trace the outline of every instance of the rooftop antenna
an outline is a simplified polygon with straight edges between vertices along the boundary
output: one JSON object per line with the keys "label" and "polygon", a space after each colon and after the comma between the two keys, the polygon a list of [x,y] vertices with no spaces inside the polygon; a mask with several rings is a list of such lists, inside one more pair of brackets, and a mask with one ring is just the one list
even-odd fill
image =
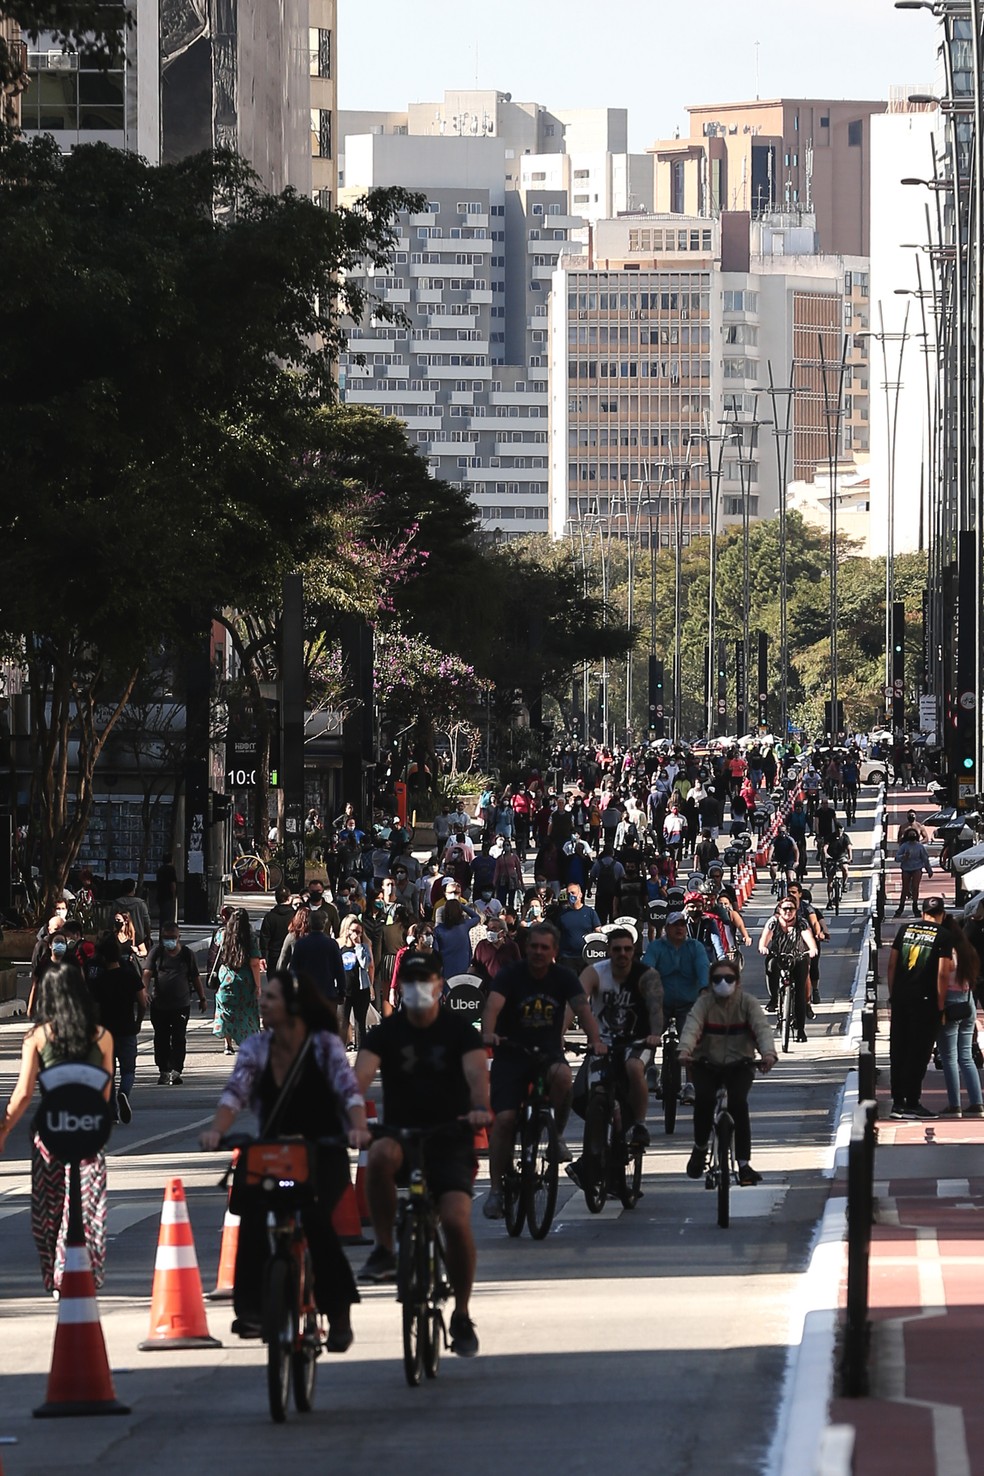
{"label": "rooftop antenna", "polygon": [[760,100],[760,72],[759,68],[760,60],[760,41],[755,41],[755,96],[757,101]]}

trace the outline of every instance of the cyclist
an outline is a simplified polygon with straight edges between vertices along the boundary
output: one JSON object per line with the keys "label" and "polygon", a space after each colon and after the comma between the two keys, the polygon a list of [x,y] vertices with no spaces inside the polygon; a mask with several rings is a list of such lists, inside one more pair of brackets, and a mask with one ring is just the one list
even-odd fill
{"label": "cyclist", "polygon": [[732,961],[724,959],[710,966],[709,988],[700,995],[684,1023],[680,1041],[680,1060],[691,1068],[696,1091],[694,1114],[694,1145],[685,1171],[692,1180],[704,1175],[717,1091],[723,1081],[727,1087],[729,1112],[734,1121],[739,1184],[747,1187],[759,1183],[762,1177],[751,1166],[751,1129],[747,1098],[754,1078],[756,1048],[761,1056],[760,1070],[767,1073],[777,1062],[770,1026],[759,1002],[741,988],[739,969]]}
{"label": "cyclist", "polygon": [[711,916],[704,914],[704,897],[701,891],[691,890],[686,893],[684,899],[684,912],[687,922],[688,934],[702,944],[707,953],[709,962],[722,957],[727,952],[728,942],[721,919],[715,915]]}
{"label": "cyclist", "polygon": [[823,854],[826,846],[838,825],[836,814],[831,802],[825,794],[821,799],[814,821],[814,827],[818,865],[822,868],[823,864]]}
{"label": "cyclist", "polygon": [[608,1051],[578,976],[556,964],[560,933],[551,923],[539,922],[529,928],[525,960],[499,973],[491,984],[482,1019],[482,1043],[497,1046],[491,1069],[491,1101],[496,1120],[490,1137],[490,1171],[491,1189],[482,1211],[487,1219],[503,1218],[502,1176],[508,1165],[515,1136],[517,1112],[526,1095],[532,1075],[529,1058],[518,1050],[508,1050],[509,1045],[544,1048],[552,1059],[546,1076],[559,1135],[558,1152],[560,1161],[570,1161],[571,1155],[562,1135],[570,1112],[572,1077],[562,1049],[565,1014],[568,1005],[585,1032],[590,1048],[598,1055]]}
{"label": "cyclist", "polygon": [[[456,1302],[449,1326],[452,1352],[467,1358],[478,1353],[478,1339],[468,1310],[477,1259],[471,1223],[472,1184],[477,1167],[473,1144],[473,1130],[490,1124],[487,1058],[480,1039],[472,1027],[441,1008],[442,976],[437,960],[419,955],[405,958],[398,979],[403,1008],[368,1031],[354,1068],[362,1092],[367,1092],[378,1071],[382,1076],[384,1125],[391,1128],[446,1128],[425,1138],[423,1160],[427,1184],[436,1201],[446,1241],[447,1270]],[[360,1281],[379,1282],[394,1280],[397,1267],[393,1246],[398,1184],[404,1164],[404,1151],[398,1139],[382,1136],[373,1142],[368,1155],[367,1190],[375,1244],[359,1275]]]}
{"label": "cyclist", "polygon": [[781,899],[773,916],[764,926],[757,949],[766,960],[765,971],[769,994],[768,1008],[772,1013],[779,1009],[780,968],[787,964],[791,971],[794,990],[796,1037],[799,1042],[806,1042],[805,1029],[809,960],[817,954],[817,948],[812,932],[800,924],[798,904],[792,897]]}
{"label": "cyclist", "polygon": [[[214,1151],[240,1111],[252,1106],[259,1118],[261,1135],[298,1135],[313,1139],[347,1133],[350,1144],[358,1149],[368,1145],[364,1100],[338,1034],[335,1007],[322,996],[309,976],[284,970],[267,976],[260,993],[260,1012],[263,1030],[243,1041],[210,1127],[199,1136],[202,1149]],[[359,1299],[350,1267],[332,1224],[332,1212],[349,1183],[349,1163],[343,1148],[317,1148],[317,1201],[300,1212],[312,1257],[316,1306],[329,1318],[327,1352],[345,1353],[353,1341],[349,1308]],[[235,1333],[245,1338],[261,1336],[263,1270],[268,1244],[265,1210],[244,1210],[240,1224],[234,1284]]]}
{"label": "cyclist", "polygon": [[[651,941],[643,954],[643,964],[656,970],[662,983],[664,1016],[673,1018],[679,1031],[699,993],[707,984],[709,964],[707,952],[699,941],[689,936],[686,916],[681,909],[668,913],[664,935]],[[689,1074],[681,1095],[681,1102],[687,1106],[694,1102],[694,1086]]]}
{"label": "cyclist", "polygon": [[[608,933],[608,958],[588,966],[581,974],[581,983],[606,1041],[615,1033],[636,1040],[645,1039],[645,1046],[634,1047],[625,1064],[634,1124],[628,1136],[632,1146],[649,1147],[650,1136],[645,1124],[648,1101],[648,1090],[644,1070],[649,1051],[660,1044],[662,1029],[662,986],[658,974],[635,956],[637,938],[629,927],[614,926]],[[576,1164],[569,1164],[566,1172],[577,1183]],[[578,1074],[587,1076],[587,1059]],[[575,1082],[575,1097],[579,1091]]]}
{"label": "cyclist", "polygon": [[838,823],[824,849],[823,856],[824,873],[827,879],[827,889],[828,905],[831,905],[831,881],[835,872],[839,871],[842,879],[843,889],[846,890],[849,880],[848,865],[853,859],[853,851],[849,835]]}
{"label": "cyclist", "polygon": [[798,870],[801,876],[805,868],[805,860],[807,853],[807,836],[809,827],[807,814],[802,800],[796,800],[786,820],[786,829],[796,844],[800,859]]}
{"label": "cyclist", "polygon": [[787,887],[796,879],[801,861],[801,851],[783,825],[780,825],[774,838],[769,866],[771,879],[775,890],[778,872],[782,874]]}
{"label": "cyclist", "polygon": [[801,925],[807,927],[812,933],[817,949],[816,955],[810,959],[809,976],[807,994],[807,1019],[813,1019],[812,1004],[821,1002],[819,972],[821,944],[831,938],[822,915],[813,902],[812,892],[797,882],[790,889],[790,895],[797,904]]}
{"label": "cyclist", "polygon": [[802,785],[806,799],[806,810],[808,823],[812,831],[819,801],[821,786],[820,775],[811,761],[803,772]]}
{"label": "cyclist", "polygon": [[751,939],[737,903],[733,888],[724,884],[722,867],[713,864],[708,871],[707,880],[701,889],[704,896],[705,914],[719,919],[725,930],[726,951],[731,952],[736,948],[739,940],[747,947],[751,947]]}
{"label": "cyclist", "polygon": [[842,773],[846,822],[849,826],[855,819],[860,779],[860,767],[855,753],[851,750],[846,757],[842,766]]}

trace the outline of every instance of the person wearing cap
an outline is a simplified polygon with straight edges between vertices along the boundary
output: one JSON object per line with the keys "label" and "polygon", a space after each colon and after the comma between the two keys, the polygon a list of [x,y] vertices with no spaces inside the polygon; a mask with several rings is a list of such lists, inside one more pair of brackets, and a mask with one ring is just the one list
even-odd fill
{"label": "person wearing cap", "polygon": [[710,917],[705,916],[703,894],[697,890],[690,890],[684,896],[684,911],[689,935],[700,943],[707,952],[709,963],[723,957],[726,950],[721,931]]}
{"label": "person wearing cap", "polygon": [[911,898],[913,917],[920,917],[919,890],[923,871],[930,880],[934,874],[925,844],[919,840],[918,832],[914,826],[906,826],[895,857],[901,873],[901,893],[894,917],[902,916],[907,898]]}
{"label": "person wearing cap", "polygon": [[[663,988],[663,1009],[665,1018],[673,1017],[679,1031],[702,989],[707,985],[709,966],[708,955],[701,943],[689,935],[686,916],[682,910],[673,910],[668,915],[663,936],[650,941],[643,956],[643,963],[658,972]],[[686,1105],[694,1102],[694,1088],[688,1072],[688,1078],[680,1099]]]}
{"label": "person wearing cap", "polygon": [[887,982],[891,1014],[889,1043],[890,1051],[891,1116],[896,1119],[930,1119],[936,1115],[921,1103],[922,1085],[939,1028],[941,1003],[946,998],[952,974],[952,938],[944,924],[945,906],[943,897],[934,895],[924,898],[920,918],[901,927],[892,943],[888,961]]}
{"label": "person wearing cap", "polygon": [[770,1025],[758,1001],[742,990],[739,969],[730,959],[718,960],[709,970],[709,988],[700,995],[684,1023],[680,1039],[679,1060],[691,1070],[695,1087],[694,1124],[694,1145],[685,1169],[688,1177],[695,1180],[704,1176],[717,1091],[722,1082],[727,1086],[729,1114],[733,1117],[740,1186],[754,1186],[762,1177],[751,1166],[751,1129],[747,1098],[754,1078],[756,1049],[761,1057],[759,1069],[766,1074],[777,1062]]}
{"label": "person wearing cap", "polygon": [[739,940],[746,946],[751,946],[751,939],[739,909],[723,883],[723,871],[720,864],[714,864],[709,868],[707,880],[703,887],[705,915],[712,915],[718,918],[726,931],[726,952],[734,948]]}

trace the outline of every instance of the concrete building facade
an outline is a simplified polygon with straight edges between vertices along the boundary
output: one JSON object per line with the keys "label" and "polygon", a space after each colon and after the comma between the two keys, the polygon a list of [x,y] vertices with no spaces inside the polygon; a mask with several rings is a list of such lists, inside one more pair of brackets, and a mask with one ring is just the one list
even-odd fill
{"label": "concrete building facade", "polygon": [[650,147],[655,169],[655,210],[661,212],[714,216],[723,211],[748,211],[754,216],[799,211],[815,218],[822,252],[863,257],[869,253],[869,198],[871,183],[871,119],[888,108],[885,101],[844,101],[805,99],[756,100],[726,104],[703,104],[689,108],[690,137],[657,141]]}

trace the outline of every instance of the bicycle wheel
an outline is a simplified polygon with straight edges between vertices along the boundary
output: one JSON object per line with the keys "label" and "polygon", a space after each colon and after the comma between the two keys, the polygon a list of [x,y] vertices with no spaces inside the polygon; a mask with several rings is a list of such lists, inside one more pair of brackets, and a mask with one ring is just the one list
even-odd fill
{"label": "bicycle wheel", "polygon": [[423,1370],[426,1306],[426,1283],[425,1248],[419,1233],[416,1215],[408,1213],[403,1219],[399,1242],[397,1278],[399,1299],[402,1305],[402,1329],[404,1370],[407,1383],[413,1388],[420,1384]]}
{"label": "bicycle wheel", "polygon": [[717,1190],[717,1222],[720,1228],[728,1228],[730,1221],[731,1151],[734,1124],[730,1114],[725,1112],[720,1115],[716,1128],[717,1155],[718,1159]]}
{"label": "bicycle wheel", "polygon": [[531,1237],[537,1241],[545,1238],[551,1226],[556,1204],[558,1185],[557,1130],[553,1115],[548,1110],[540,1110],[529,1127],[528,1153],[524,1151],[524,1193],[527,1221]]}
{"label": "bicycle wheel", "polygon": [[589,1095],[586,1113],[580,1176],[582,1181],[585,1200],[589,1211],[594,1214],[601,1213],[607,1197],[607,1137],[609,1114],[608,1094],[601,1089]]}
{"label": "bicycle wheel", "polygon": [[634,1208],[637,1203],[642,1196],[643,1152],[642,1148],[626,1148],[627,1162],[624,1172],[624,1187],[621,1198],[624,1208]]}
{"label": "bicycle wheel", "polygon": [[278,863],[271,862],[267,864],[267,891],[273,891],[283,883],[284,877],[284,873],[282,868]]}
{"label": "bicycle wheel", "polygon": [[672,1039],[663,1046],[662,1069],[664,1129],[667,1135],[672,1135],[675,1129],[680,1088],[681,1078],[677,1044]]}
{"label": "bicycle wheel", "polygon": [[424,1316],[423,1332],[424,1336],[423,1355],[424,1373],[431,1380],[437,1376],[441,1357],[444,1323],[440,1304],[445,1293],[446,1277],[444,1266],[444,1254],[439,1232],[435,1230],[433,1238],[429,1269],[429,1291]]}
{"label": "bicycle wheel", "polygon": [[502,1184],[504,1218],[508,1234],[515,1239],[521,1234],[526,1219],[526,1210],[523,1189],[521,1162],[517,1161],[514,1144],[512,1166],[504,1173]]}
{"label": "bicycle wheel", "polygon": [[834,915],[838,917],[840,905],[842,885],[842,880],[839,874],[834,878],[832,892],[832,900]]}
{"label": "bicycle wheel", "polygon": [[274,1258],[270,1264],[266,1281],[263,1312],[264,1338],[267,1344],[267,1377],[268,1395],[271,1418],[278,1424],[286,1419],[291,1384],[292,1362],[295,1351],[296,1319],[296,1298],[292,1268],[280,1258]]}
{"label": "bicycle wheel", "polygon": [[295,1406],[298,1412],[307,1413],[312,1410],[317,1368],[317,1357],[319,1345],[319,1333],[317,1319],[314,1313],[310,1313],[306,1316],[301,1339],[301,1347],[292,1355],[292,1380]]}
{"label": "bicycle wheel", "polygon": [[782,982],[781,988],[780,1002],[781,1018],[781,1033],[782,1051],[788,1054],[792,1030],[793,1016],[793,989],[792,980]]}

